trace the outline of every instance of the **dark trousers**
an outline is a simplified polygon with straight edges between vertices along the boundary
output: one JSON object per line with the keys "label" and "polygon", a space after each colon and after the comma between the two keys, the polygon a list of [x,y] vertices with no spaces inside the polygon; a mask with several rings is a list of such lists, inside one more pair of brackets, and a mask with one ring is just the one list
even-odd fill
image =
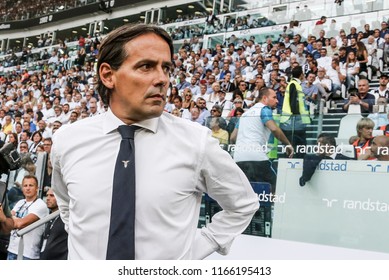
{"label": "dark trousers", "polygon": [[276,172],[273,167],[271,161],[267,160],[263,161],[247,161],[237,162],[237,164],[240,168],[243,171],[250,182],[267,182],[271,184],[272,188],[272,193],[275,193],[276,183],[277,177]]}

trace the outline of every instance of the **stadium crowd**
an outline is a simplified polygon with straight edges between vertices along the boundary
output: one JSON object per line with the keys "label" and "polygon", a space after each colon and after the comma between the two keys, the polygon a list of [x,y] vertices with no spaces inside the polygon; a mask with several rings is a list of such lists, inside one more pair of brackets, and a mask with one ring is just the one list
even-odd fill
{"label": "stadium crowd", "polygon": [[[382,70],[388,66],[389,44],[389,32],[388,23],[383,21],[380,29],[371,30],[367,23],[364,32],[356,32],[355,26],[348,30],[340,30],[337,36],[328,38],[320,27],[327,18],[323,17],[317,24],[320,30],[318,36],[310,35],[306,40],[292,29],[287,27],[277,41],[269,37],[264,43],[256,42],[254,36],[244,39],[232,36],[223,44],[218,44],[213,48],[203,48],[199,36],[193,36],[190,41],[185,40],[178,52],[173,57],[174,66],[171,70],[170,87],[166,99],[165,111],[177,116],[210,128],[214,137],[223,145],[233,144],[234,132],[238,124],[239,117],[256,103],[259,91],[265,87],[273,89],[277,94],[277,104],[276,113],[282,113],[285,94],[293,72],[296,67],[301,67],[304,75],[301,84],[306,108],[310,110],[311,118],[315,117],[319,111],[321,103],[328,104],[328,100],[339,100],[345,104],[345,110],[352,104],[360,105],[363,113],[367,114],[382,113],[384,117],[374,124],[368,120],[361,124],[360,129],[382,129],[389,134],[387,113],[386,109],[389,96],[389,77]],[[100,98],[95,88],[97,83],[96,66],[100,41],[98,37],[85,36],[79,38],[77,50],[68,50],[64,42],[50,53],[44,52],[38,58],[44,62],[36,70],[28,70],[23,67],[30,57],[14,57],[13,65],[15,70],[4,73],[4,61],[0,68],[0,140],[5,143],[13,142],[23,157],[31,158],[33,162],[39,152],[51,153],[52,135],[63,126],[68,126],[77,121],[104,113],[108,108]],[[20,191],[21,178],[15,176],[8,184],[8,190],[15,189],[15,198],[10,200],[11,205],[23,196]],[[43,187],[50,187],[51,167],[48,163]],[[379,76],[379,87],[373,89],[369,88],[369,81],[374,76]],[[364,145],[372,133],[362,135],[361,141],[354,140],[355,145]],[[26,164],[22,166],[23,174],[34,174],[34,168],[29,168]]]}

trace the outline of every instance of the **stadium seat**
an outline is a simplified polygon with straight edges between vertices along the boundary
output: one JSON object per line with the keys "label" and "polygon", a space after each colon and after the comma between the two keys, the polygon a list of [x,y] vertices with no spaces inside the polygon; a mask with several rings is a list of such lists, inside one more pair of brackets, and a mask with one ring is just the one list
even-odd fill
{"label": "stadium seat", "polygon": [[362,116],[359,111],[359,114],[348,114],[341,119],[339,127],[338,135],[336,139],[337,145],[344,144],[348,145],[349,143],[349,138],[357,134],[356,130],[356,126],[358,122],[362,117]]}

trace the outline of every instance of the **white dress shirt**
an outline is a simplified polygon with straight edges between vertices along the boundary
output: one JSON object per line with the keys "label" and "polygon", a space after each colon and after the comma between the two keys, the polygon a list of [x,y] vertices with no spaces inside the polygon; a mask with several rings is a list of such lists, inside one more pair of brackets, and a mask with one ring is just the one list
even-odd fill
{"label": "white dress shirt", "polygon": [[[161,116],[135,124],[143,129],[137,129],[135,136],[136,164],[136,210],[135,233],[135,259],[201,259],[216,251],[226,255],[234,238],[246,228],[258,206],[258,200],[244,174],[233,161],[228,153],[220,148],[217,140],[212,138],[210,130],[195,123],[175,117],[164,112]],[[69,231],[69,259],[105,259],[109,232],[113,178],[114,169],[121,139],[116,127],[124,123],[110,111],[93,118],[84,119],[57,131],[54,136],[51,157],[53,164],[53,176],[52,184],[66,229]],[[206,192],[212,197],[217,200],[224,210],[213,216],[212,223],[201,229],[197,229],[202,192]]]}

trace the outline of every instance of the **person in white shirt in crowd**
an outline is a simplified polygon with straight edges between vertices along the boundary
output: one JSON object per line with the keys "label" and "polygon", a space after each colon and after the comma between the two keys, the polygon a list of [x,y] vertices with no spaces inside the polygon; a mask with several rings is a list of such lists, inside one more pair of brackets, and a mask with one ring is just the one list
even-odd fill
{"label": "person in white shirt in crowd", "polygon": [[285,72],[285,71],[289,66],[290,68],[290,63],[285,51],[281,51],[280,54],[279,69],[284,72]]}
{"label": "person in white shirt in crowd", "polygon": [[346,62],[343,66],[344,69],[346,73],[346,83],[347,89],[357,86],[355,85],[356,75],[357,77],[360,71],[360,65],[356,57],[354,51],[353,53],[352,51],[348,53]]}
{"label": "person in white shirt in crowd", "polygon": [[[16,260],[18,256],[18,252],[20,240],[20,237],[17,235],[16,230],[22,229],[31,224],[48,215],[49,211],[44,201],[38,197],[38,181],[36,177],[32,175],[28,175],[24,177],[22,184],[22,188],[25,199],[18,201],[12,210],[14,225],[14,229],[11,233],[7,259],[10,260]],[[44,224],[24,235],[24,244],[23,259],[27,260],[30,259],[39,259],[40,249],[40,242],[44,229]]]}
{"label": "person in white shirt in crowd", "polygon": [[207,92],[207,88],[206,84],[201,84],[200,82],[200,94],[194,97],[195,102],[196,101],[200,98],[203,98],[205,100],[209,100],[209,94]]}
{"label": "person in white shirt in crowd", "polygon": [[40,120],[39,122],[38,120],[38,126],[37,130],[40,132],[43,138],[44,139],[53,137],[52,136],[51,130],[47,127],[47,126],[46,122],[44,120]]}
{"label": "person in white shirt in crowd", "polygon": [[346,78],[346,73],[345,69],[340,67],[338,59],[332,59],[331,67],[326,71],[328,77],[332,82],[332,89],[331,91],[333,95],[331,96],[335,97],[339,97],[341,94],[341,87],[344,82]]}
{"label": "person in white shirt in crowd", "polygon": [[319,50],[320,54],[320,57],[317,59],[316,60],[318,64],[318,67],[321,67],[326,69],[327,70],[331,68],[332,59],[333,58],[327,55],[327,49],[325,48],[323,48]]}
{"label": "person in white shirt in crowd", "polygon": [[55,116],[47,120],[47,122],[49,125],[50,127],[56,121],[58,121],[62,123],[66,122],[66,118],[64,114],[63,115],[63,110],[61,106],[59,105],[55,105],[54,108]]}
{"label": "person in white shirt in crowd", "polygon": [[[99,80],[98,90],[103,100],[110,108],[107,113],[74,124],[56,132],[52,149],[53,175],[53,188],[65,227],[69,232],[69,259],[202,259],[216,251],[226,254],[234,238],[246,228],[258,207],[258,199],[248,181],[227,153],[220,149],[216,140],[212,139],[210,130],[163,112],[169,81],[169,76],[174,47],[171,39],[164,29],[154,26],[141,24],[134,26],[124,25],[114,30],[103,39],[99,52],[98,70]],[[116,159],[112,152],[120,154],[119,143],[127,143],[127,139],[122,140],[119,131],[132,124],[137,127],[133,141],[136,169],[136,201],[120,208],[134,206],[135,220],[130,230],[134,233],[124,238],[131,241],[129,245],[112,252],[121,255],[110,255],[111,235],[110,228],[113,223],[109,214],[117,208],[111,198],[115,192],[115,169],[127,168],[127,164],[115,166]],[[211,223],[201,229],[197,229],[201,198],[204,190],[224,209],[213,217]],[[93,151],[100,150],[98,157]],[[172,147],[172,154],[166,149]]]}
{"label": "person in white shirt in crowd", "polygon": [[98,112],[97,104],[91,104],[89,107],[89,117],[93,117],[99,115],[99,110]]}
{"label": "person in white shirt in crowd", "polygon": [[376,101],[379,97],[383,97],[389,99],[389,77],[387,74],[381,74],[379,78],[379,87],[375,89],[375,90],[371,93],[375,95],[376,99]]}
{"label": "person in white shirt in crowd", "polygon": [[62,110],[63,116],[62,121],[63,119],[62,123],[65,124],[69,121],[70,113],[71,115],[70,107],[68,103],[66,103],[62,105]]}
{"label": "person in white shirt in crowd", "polygon": [[53,107],[52,109],[52,101],[48,100],[45,103],[46,106],[41,110],[41,111],[43,115],[43,119],[46,121],[48,121],[50,119],[55,117],[56,115],[54,109]]}

